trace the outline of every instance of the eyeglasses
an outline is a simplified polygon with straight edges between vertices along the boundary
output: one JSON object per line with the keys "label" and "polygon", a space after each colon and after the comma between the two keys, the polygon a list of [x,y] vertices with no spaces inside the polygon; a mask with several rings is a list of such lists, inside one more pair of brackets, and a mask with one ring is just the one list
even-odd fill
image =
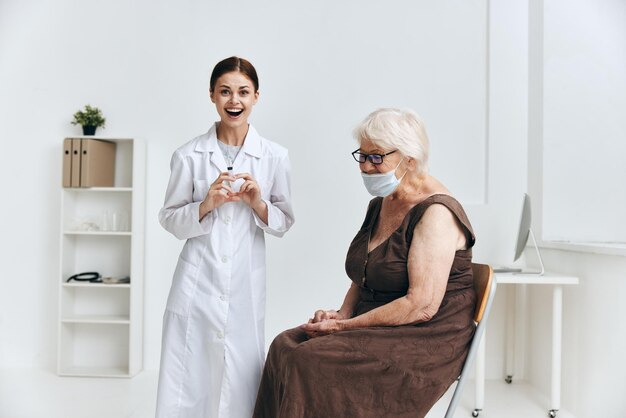
{"label": "eyeglasses", "polygon": [[351,153],[354,159],[358,162],[362,164],[369,160],[371,164],[376,165],[382,164],[384,157],[393,153],[398,150],[395,150],[385,154],[368,154],[360,152],[358,149]]}

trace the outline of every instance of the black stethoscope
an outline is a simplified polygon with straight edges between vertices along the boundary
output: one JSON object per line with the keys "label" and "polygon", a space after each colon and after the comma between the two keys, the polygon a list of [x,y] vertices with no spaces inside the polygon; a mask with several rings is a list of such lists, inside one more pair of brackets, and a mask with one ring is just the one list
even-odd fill
{"label": "black stethoscope", "polygon": [[82,272],[84,273],[80,273],[73,275],[67,279],[67,283],[73,280],[76,281],[98,282],[102,281],[101,277],[103,277],[97,272]]}

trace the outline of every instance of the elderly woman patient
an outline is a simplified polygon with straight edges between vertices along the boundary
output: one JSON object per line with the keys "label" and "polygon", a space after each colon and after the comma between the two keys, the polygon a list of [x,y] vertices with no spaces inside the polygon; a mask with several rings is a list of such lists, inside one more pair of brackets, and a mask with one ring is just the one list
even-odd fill
{"label": "elderly woman patient", "polygon": [[352,153],[359,166],[365,187],[375,197],[368,206],[364,221],[348,249],[345,268],[351,283],[340,310],[317,310],[307,324],[278,334],[270,348],[256,402],[254,416],[271,418],[324,417],[423,417],[459,375],[474,329],[472,317],[476,302],[471,266],[472,250],[475,240],[471,225],[461,205],[440,182],[427,173],[429,145],[424,125],[417,115],[410,111],[394,109],[379,109],[368,116],[354,131],[360,147]]}

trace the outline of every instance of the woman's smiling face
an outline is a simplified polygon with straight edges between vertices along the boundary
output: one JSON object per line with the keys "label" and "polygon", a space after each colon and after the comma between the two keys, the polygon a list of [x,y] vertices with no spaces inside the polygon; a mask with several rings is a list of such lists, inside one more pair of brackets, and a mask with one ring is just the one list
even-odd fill
{"label": "woman's smiling face", "polygon": [[242,73],[237,71],[232,71],[224,74],[217,79],[214,89],[210,94],[211,100],[215,104],[222,123],[231,128],[236,128],[248,123],[248,118],[252,110],[258,99],[259,92],[255,90],[253,82],[247,76]]}

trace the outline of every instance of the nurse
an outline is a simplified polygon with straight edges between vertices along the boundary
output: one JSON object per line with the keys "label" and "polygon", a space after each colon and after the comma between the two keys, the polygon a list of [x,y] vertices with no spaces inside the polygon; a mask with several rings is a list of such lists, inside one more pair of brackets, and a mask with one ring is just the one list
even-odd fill
{"label": "nurse", "polygon": [[218,63],[212,72],[209,92],[220,118],[206,133],[193,139],[176,150],[170,160],[171,173],[163,207],[159,213],[159,221],[164,228],[179,239],[186,240],[176,267],[164,315],[156,417],[163,418],[251,417],[265,357],[264,343],[265,287],[265,233],[280,237],[292,226],[294,218],[291,202],[289,157],[285,148],[260,136],[247,121],[259,97],[259,84],[255,68],[246,59],[231,57]]}

